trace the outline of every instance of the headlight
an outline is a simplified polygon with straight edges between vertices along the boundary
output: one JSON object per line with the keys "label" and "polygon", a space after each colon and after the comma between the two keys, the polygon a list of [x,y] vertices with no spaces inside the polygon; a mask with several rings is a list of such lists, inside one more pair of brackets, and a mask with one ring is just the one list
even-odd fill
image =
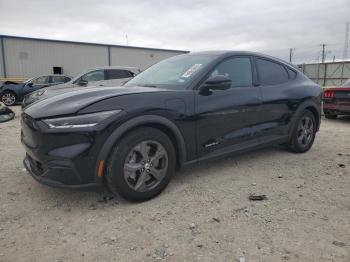
{"label": "headlight", "polygon": [[41,90],[34,92],[29,96],[33,97],[37,97],[42,96],[45,92],[47,90]]}
{"label": "headlight", "polygon": [[68,117],[56,118],[43,120],[43,122],[47,124],[51,129],[77,128],[91,127],[95,126],[100,122],[104,120],[113,115],[117,114],[122,111],[120,110],[114,110],[110,111],[105,111],[96,113],[86,114]]}

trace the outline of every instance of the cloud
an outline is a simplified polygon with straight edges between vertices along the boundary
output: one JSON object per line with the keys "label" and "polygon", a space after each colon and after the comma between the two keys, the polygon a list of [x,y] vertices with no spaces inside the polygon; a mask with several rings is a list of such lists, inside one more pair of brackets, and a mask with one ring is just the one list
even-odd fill
{"label": "cloud", "polygon": [[1,34],[17,35],[44,38],[117,44],[125,44],[127,34],[130,45],[175,49],[183,49],[193,51],[223,49],[262,51],[282,58],[287,60],[289,48],[295,48],[294,57],[301,62],[312,59],[316,59],[319,53],[321,43],[326,43],[328,50],[333,50],[333,54],[340,58],[345,34],[345,24],[349,18],[350,6],[347,0],[314,0],[306,1],[296,0],[292,1],[274,0],[263,1],[259,0],[212,1],[186,1],[182,0],[172,1],[149,0],[121,1],[110,0],[104,1],[81,0],[69,1],[52,1],[0,0],[1,18]]}

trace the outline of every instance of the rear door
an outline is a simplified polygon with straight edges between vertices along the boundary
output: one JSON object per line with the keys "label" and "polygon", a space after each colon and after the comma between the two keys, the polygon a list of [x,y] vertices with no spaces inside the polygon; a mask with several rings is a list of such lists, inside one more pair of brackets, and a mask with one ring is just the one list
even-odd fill
{"label": "rear door", "polygon": [[295,79],[297,74],[294,70],[279,62],[262,57],[255,57],[255,63],[257,71],[258,81],[257,83],[260,85],[262,94],[261,119],[261,123],[255,127],[257,133],[259,133],[263,142],[269,142],[269,141],[285,137],[288,135],[289,125],[293,111],[300,102],[297,94],[301,94],[304,92],[299,88],[302,88]]}
{"label": "rear door", "polygon": [[240,147],[244,147],[251,143],[259,143],[254,135],[252,127],[260,121],[259,113],[261,100],[260,88],[254,85],[254,72],[253,61],[250,56],[235,56],[226,59],[213,68],[213,69],[207,78],[217,75],[223,75],[231,79],[232,83],[231,88],[224,90],[213,90],[208,94],[202,94],[198,89],[195,95],[195,100],[197,120],[196,130],[197,134],[197,153],[199,158],[205,157],[206,155],[227,153],[225,151],[232,151]]}

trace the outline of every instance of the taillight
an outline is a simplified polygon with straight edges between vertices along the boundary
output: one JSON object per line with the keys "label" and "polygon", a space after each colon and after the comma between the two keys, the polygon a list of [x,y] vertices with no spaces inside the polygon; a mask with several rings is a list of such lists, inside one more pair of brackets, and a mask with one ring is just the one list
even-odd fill
{"label": "taillight", "polygon": [[336,92],[332,91],[325,91],[323,97],[326,98],[333,98],[334,97],[334,93]]}

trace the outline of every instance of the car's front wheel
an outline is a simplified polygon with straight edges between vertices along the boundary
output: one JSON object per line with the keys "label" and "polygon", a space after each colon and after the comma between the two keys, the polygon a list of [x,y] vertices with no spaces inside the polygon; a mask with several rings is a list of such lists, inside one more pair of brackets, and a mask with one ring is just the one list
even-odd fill
{"label": "car's front wheel", "polygon": [[315,137],[317,129],[317,126],[315,118],[313,114],[313,113],[308,110],[305,110],[299,117],[296,123],[293,128],[289,143],[289,148],[294,152],[299,153],[303,153],[307,151],[312,147]]}
{"label": "car's front wheel", "polygon": [[5,91],[1,97],[1,101],[7,106],[10,106],[15,105],[16,101],[16,96],[15,94],[11,92]]}
{"label": "car's front wheel", "polygon": [[107,168],[106,177],[107,184],[110,190],[115,194],[119,193],[123,197],[129,201],[138,202],[149,200],[159,194],[168,184],[174,172],[176,160],[176,155],[174,147],[167,135],[155,128],[146,127],[134,130],[122,138],[117,144],[113,150],[110,157]]}

